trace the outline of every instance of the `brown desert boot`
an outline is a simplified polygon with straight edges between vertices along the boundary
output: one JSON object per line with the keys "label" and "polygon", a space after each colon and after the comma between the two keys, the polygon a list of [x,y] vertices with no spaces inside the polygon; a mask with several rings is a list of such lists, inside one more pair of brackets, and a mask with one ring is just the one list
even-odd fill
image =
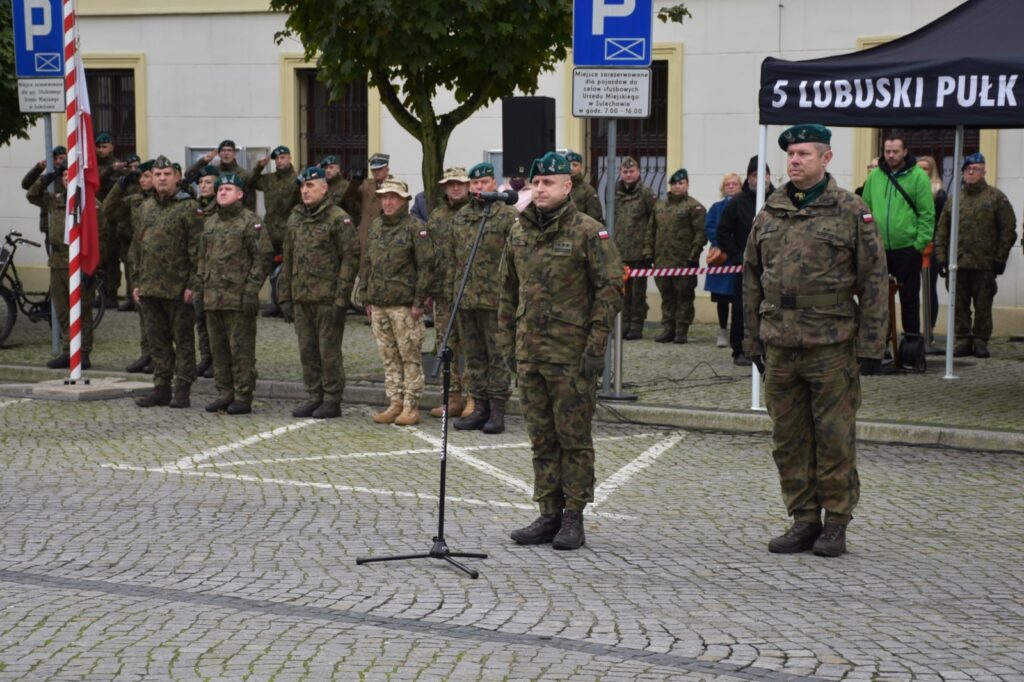
{"label": "brown desert boot", "polygon": [[585,536],[582,512],[578,511],[564,510],[562,517],[562,521],[560,529],[554,538],[552,544],[553,548],[557,550],[573,550],[577,549],[585,544]]}
{"label": "brown desert boot", "polygon": [[402,412],[402,401],[392,401],[387,409],[374,415],[372,420],[376,423],[381,424],[392,424],[395,420]]}

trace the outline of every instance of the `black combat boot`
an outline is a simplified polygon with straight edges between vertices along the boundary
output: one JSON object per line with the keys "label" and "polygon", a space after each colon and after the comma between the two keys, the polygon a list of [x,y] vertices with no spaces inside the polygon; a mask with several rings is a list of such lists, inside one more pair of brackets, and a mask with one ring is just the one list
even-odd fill
{"label": "black combat boot", "polygon": [[169,407],[178,409],[187,408],[190,406],[190,386],[184,386],[175,390],[173,396],[168,405]]}
{"label": "black combat boot", "polygon": [[135,310],[135,303],[130,297],[125,299],[125,301],[120,304],[117,309],[121,312],[131,312]]}
{"label": "black combat boot", "polygon": [[277,303],[272,300],[270,303],[264,306],[261,312],[261,316],[265,318],[282,317],[282,313],[280,308]]}
{"label": "black combat boot", "polygon": [[954,348],[953,357],[965,357],[972,356],[974,353],[973,344],[969,341],[961,343],[957,343]]}
{"label": "black combat boot", "polygon": [[204,377],[207,371],[211,369],[213,362],[211,357],[203,357],[200,361],[196,366],[196,372],[197,376]]}
{"label": "black combat boot", "polygon": [[317,399],[310,399],[300,405],[292,411],[292,416],[298,418],[310,418],[316,410],[321,406],[322,401]]}
{"label": "black combat boot", "polygon": [[623,340],[638,340],[642,339],[642,329],[638,328],[631,328],[628,332],[623,335]]}
{"label": "black combat boot", "polygon": [[324,401],[312,412],[311,416],[316,419],[323,419],[336,418],[341,415],[340,403],[331,401]]}
{"label": "black combat boot", "polygon": [[583,519],[583,513],[580,511],[565,510],[562,515],[561,527],[557,534],[554,538],[552,544],[553,548],[557,550],[572,550],[577,549],[585,544],[585,535]]}
{"label": "black combat boot", "polygon": [[846,550],[846,526],[835,523],[826,523],[820,535],[814,543],[812,550],[815,555],[830,557],[837,557],[843,554]]}
{"label": "black combat boot", "polygon": [[684,344],[688,342],[688,326],[684,326],[677,329],[673,339],[673,344]]}
{"label": "black combat boot", "polygon": [[482,429],[485,434],[499,434],[505,431],[505,425],[504,421],[506,404],[506,400],[502,399],[492,399],[490,402],[490,414]]}
{"label": "black combat boot", "polygon": [[487,422],[490,416],[490,401],[482,399],[474,398],[474,410],[470,415],[458,418],[454,422],[454,427],[459,430],[481,430]]}
{"label": "black combat boot", "polygon": [[70,364],[70,355],[67,353],[63,353],[52,359],[46,363],[47,368],[58,369],[69,368]]}
{"label": "black combat boot", "polygon": [[81,369],[86,370],[90,369],[92,365],[91,364],[90,353],[82,350],[81,357]]}
{"label": "black combat boot", "polygon": [[672,342],[675,337],[675,333],[673,329],[669,328],[665,328],[659,335],[655,337],[654,341],[657,343],[667,343]]}
{"label": "black combat boot", "polygon": [[772,539],[769,543],[768,548],[770,553],[800,553],[811,549],[822,532],[822,527],[820,523],[796,522],[784,534]]}
{"label": "black combat boot", "polygon": [[231,405],[234,400],[233,398],[219,398],[205,405],[204,410],[209,413],[215,413],[227,409],[229,405]]}
{"label": "black combat boot", "polygon": [[149,365],[151,361],[151,357],[147,355],[142,355],[135,361],[126,367],[126,371],[129,373],[142,373],[145,367]]}
{"label": "black combat boot", "polygon": [[246,401],[234,400],[226,407],[226,413],[230,415],[237,415],[248,414],[252,412],[251,403]]}
{"label": "black combat boot", "polygon": [[986,342],[978,340],[975,340],[973,349],[973,353],[976,358],[982,359],[986,359],[991,357],[990,351],[987,348]]}
{"label": "black combat boot", "polygon": [[552,514],[541,514],[529,526],[514,530],[510,533],[510,537],[517,543],[521,545],[531,545],[544,544],[552,541],[560,529],[562,522],[561,514],[556,513]]}
{"label": "black combat boot", "polygon": [[167,406],[171,401],[171,390],[169,386],[155,386],[150,393],[135,400],[136,405],[142,408],[147,408],[157,406]]}

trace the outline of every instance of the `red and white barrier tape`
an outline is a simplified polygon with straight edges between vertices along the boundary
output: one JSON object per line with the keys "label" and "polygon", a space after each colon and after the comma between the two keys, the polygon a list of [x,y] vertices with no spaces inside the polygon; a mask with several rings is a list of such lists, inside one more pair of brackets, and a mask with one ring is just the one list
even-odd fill
{"label": "red and white barrier tape", "polygon": [[699,267],[693,268],[681,268],[677,267],[669,268],[644,268],[630,269],[628,275],[629,278],[656,276],[654,277],[669,277],[688,276],[710,274],[728,274],[741,273],[744,267],[740,265],[731,265],[729,266]]}

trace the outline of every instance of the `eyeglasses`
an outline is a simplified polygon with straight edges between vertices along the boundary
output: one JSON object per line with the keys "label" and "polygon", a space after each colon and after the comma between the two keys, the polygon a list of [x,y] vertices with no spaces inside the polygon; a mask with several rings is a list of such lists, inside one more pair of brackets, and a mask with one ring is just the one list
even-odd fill
{"label": "eyeglasses", "polygon": [[984,174],[986,168],[982,167],[966,167],[963,172],[966,175]]}

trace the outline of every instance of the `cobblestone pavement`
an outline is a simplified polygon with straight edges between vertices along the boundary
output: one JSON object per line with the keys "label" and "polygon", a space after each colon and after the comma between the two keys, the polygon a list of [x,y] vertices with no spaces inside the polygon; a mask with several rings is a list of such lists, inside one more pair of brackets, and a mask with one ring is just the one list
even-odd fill
{"label": "cobblestone pavement", "polygon": [[[1024,343],[997,337],[990,345],[993,357],[987,360],[957,359],[955,365],[956,380],[944,380],[944,356],[929,356],[927,373],[863,378],[864,400],[859,416],[863,420],[1024,432]],[[625,343],[623,376],[626,391],[637,395],[646,404],[739,411],[751,408],[750,369],[733,366],[730,350],[714,347],[715,327],[697,324],[691,328],[690,343],[683,345],[653,343],[657,330],[649,323],[644,340]],[[278,319],[260,319],[257,347],[259,377],[299,382],[301,374],[293,328]],[[95,370],[121,370],[137,358],[137,315],[108,311],[98,332],[92,359]],[[361,317],[349,316],[344,343],[345,363],[349,381],[384,381],[380,360],[370,332]],[[50,358],[48,327],[19,318],[12,336],[0,351],[0,364],[42,365]],[[432,351],[434,335],[430,333],[424,351]]]}
{"label": "cobblestone pavement", "polygon": [[662,430],[627,424],[598,424],[597,502],[587,512],[588,545],[576,553],[513,545],[506,533],[532,518],[529,453],[522,421],[514,417],[503,436],[454,433],[449,461],[447,538],[454,551],[487,551],[487,560],[466,560],[482,573],[473,581],[438,560],[355,566],[357,556],[426,551],[436,530],[438,421],[411,428],[372,425],[370,406],[346,407],[342,420],[291,420],[284,402],[257,401],[255,414],[239,417],[208,415],[198,408],[138,410],[127,400],[83,403],[1,400],[0,405],[0,522],[0,679],[349,679],[1018,680],[1024,678],[1024,557],[1020,508],[1024,463],[1019,455],[870,446],[860,448],[863,493],[846,557],[770,556],[764,543],[786,525],[773,468],[764,437]]}

